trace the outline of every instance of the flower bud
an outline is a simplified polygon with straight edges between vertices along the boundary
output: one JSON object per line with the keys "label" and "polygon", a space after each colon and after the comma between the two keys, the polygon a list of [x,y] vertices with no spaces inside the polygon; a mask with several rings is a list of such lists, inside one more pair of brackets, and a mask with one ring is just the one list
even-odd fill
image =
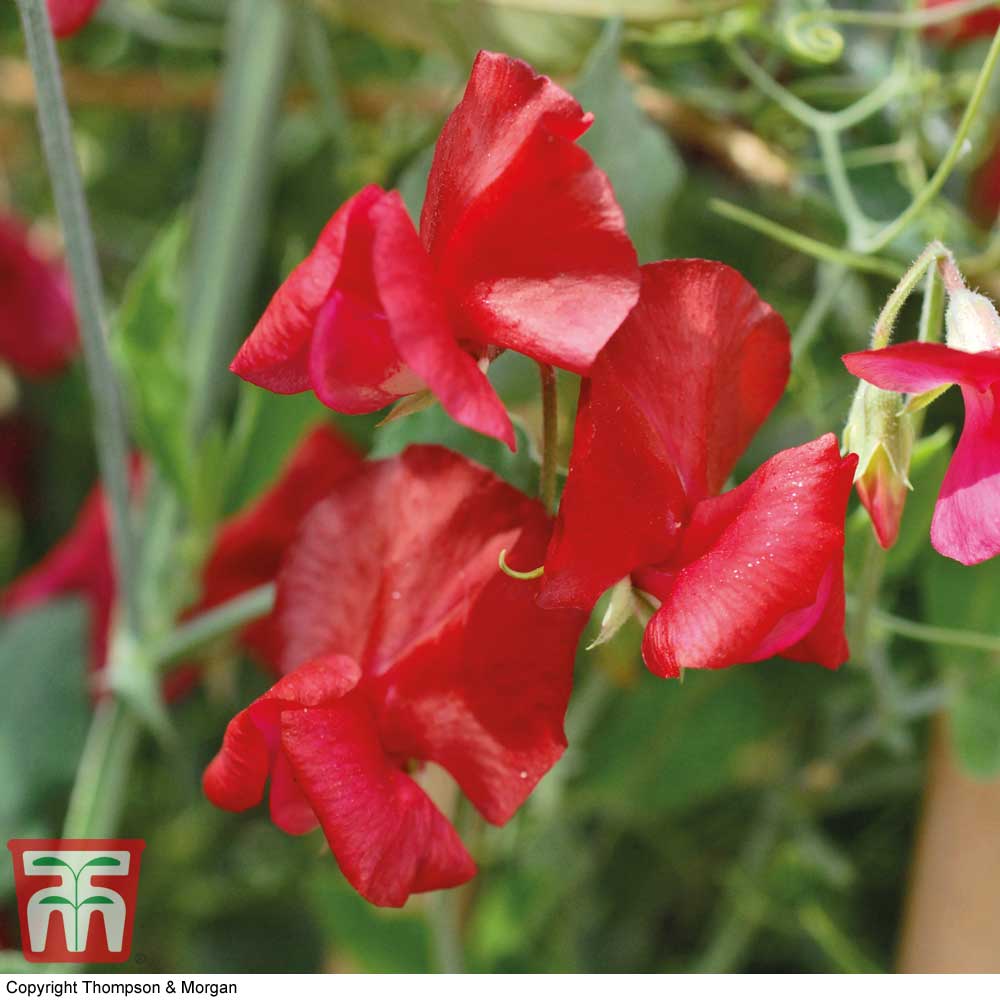
{"label": "flower bud", "polygon": [[950,293],[945,319],[947,345],[956,349],[974,353],[1000,348],[1000,316],[991,300],[983,295],[963,288]]}
{"label": "flower bud", "polygon": [[908,489],[912,489],[908,476],[914,434],[911,414],[903,412],[903,400],[900,394],[879,389],[863,381],[858,387],[844,432],[843,440],[845,451],[857,453],[859,460],[855,476],[855,483],[859,498],[869,514],[879,544],[887,550],[895,543]]}

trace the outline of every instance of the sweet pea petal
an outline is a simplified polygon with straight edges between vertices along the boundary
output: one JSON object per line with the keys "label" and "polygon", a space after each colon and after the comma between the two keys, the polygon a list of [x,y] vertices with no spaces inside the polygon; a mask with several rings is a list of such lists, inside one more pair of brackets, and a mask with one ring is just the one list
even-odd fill
{"label": "sweet pea petal", "polygon": [[451,316],[462,336],[514,350],[583,374],[636,302],[639,284],[635,253],[608,179],[575,142],[593,121],[571,95],[518,59],[483,51],[476,60],[465,95],[440,134],[429,178],[419,230],[452,307]]}
{"label": "sweet pea petal", "polygon": [[314,248],[278,289],[255,328],[239,350],[230,367],[233,372],[248,381],[274,392],[289,394],[303,391],[311,387],[309,366],[311,341],[320,312],[336,287],[348,292],[373,315],[381,311],[371,269],[372,246],[374,237],[370,211],[386,195],[380,188],[372,184],[345,202],[323,229]]}
{"label": "sweet pea petal", "polygon": [[435,394],[451,417],[463,425],[504,442],[514,451],[516,446],[512,423],[503,404],[473,358],[459,346],[448,320],[447,312],[429,260],[398,193],[392,192],[371,212],[375,225],[374,266],[391,337],[401,357]]}
{"label": "sweet pea petal", "polygon": [[340,485],[331,496],[312,510],[287,556],[279,578],[276,612],[284,640],[282,668],[287,672],[304,661],[333,652],[353,656],[372,677],[390,670],[409,650],[441,632],[454,617],[463,620],[482,588],[499,573],[497,559],[500,549],[512,547],[538,505],[487,470],[454,453],[435,446],[413,446],[399,456],[366,465],[360,473]]}
{"label": "sweet pea petal", "polygon": [[672,560],[668,586],[651,590],[662,603],[646,629],[642,655],[652,671],[662,676],[678,676],[682,668],[721,668],[780,652],[776,638],[785,629],[782,641],[798,642],[804,630],[818,625],[823,617],[807,610],[816,605],[825,584],[829,598],[836,581],[827,577],[832,561],[843,558],[843,524],[856,458],[841,459],[833,434],[780,453],[759,468],[748,480],[724,496],[703,501],[696,509],[686,532],[683,563]]}
{"label": "sweet pea petal", "polygon": [[[322,425],[314,428],[304,437],[272,486],[246,509],[226,520],[220,530],[202,572],[202,598],[188,613],[187,617],[216,606],[258,586],[275,580],[283,557],[307,512],[329,493],[337,483],[356,473],[363,463],[357,449],[331,428]],[[280,637],[271,614],[243,629],[242,639],[263,662],[276,669],[280,658]]]}
{"label": "sweet pea petal", "polygon": [[311,383],[317,396],[325,405],[338,412],[350,414],[370,413],[389,405],[404,395],[423,389],[424,382],[406,367],[391,337],[388,322],[381,313],[375,313],[348,293],[335,290],[319,313],[310,349],[309,370]]}
{"label": "sweet pea petal", "polygon": [[[470,800],[488,821],[500,825],[510,818],[566,748],[563,723],[572,685],[574,656],[587,615],[577,611],[542,611],[536,601],[538,582],[517,580],[497,572],[478,596],[464,621],[453,620],[451,626],[424,643],[388,674],[379,720],[385,746],[400,754],[437,762],[452,774]],[[509,556],[515,565],[534,565],[542,560],[549,533],[548,519],[538,507]]]}
{"label": "sweet pea petal", "polygon": [[99,5],[100,0],[46,0],[54,36],[58,38],[68,37],[82,28],[91,18]]}
{"label": "sweet pea petal", "polygon": [[907,342],[876,350],[852,353],[843,356],[843,362],[852,374],[883,389],[912,393],[923,393],[944,385],[957,383],[983,392],[1000,379],[1000,349],[976,353],[962,351],[940,344],[921,342]]}
{"label": "sweet pea petal", "polygon": [[[281,717],[284,712],[305,709],[312,710],[341,698],[356,686],[360,678],[360,668],[348,656],[319,658],[304,664],[299,670],[283,678],[247,708],[236,715],[227,726],[221,749],[206,769],[203,779],[203,788],[207,798],[219,807],[231,811],[243,811],[259,804],[279,750]],[[275,800],[279,817],[283,814],[282,804],[294,800],[287,787],[288,772],[283,770],[279,777],[279,790]]]}
{"label": "sweet pea petal", "polygon": [[335,704],[302,712],[284,712],[281,721],[281,746],[294,771],[298,785],[319,821],[336,860],[348,881],[370,902],[384,906],[401,907],[412,893],[457,886],[475,876],[475,866],[451,825],[414,781],[401,771],[384,753],[374,719],[365,700],[356,694]]}
{"label": "sweet pea petal", "polygon": [[982,392],[963,385],[962,392],[965,404],[965,422],[961,436],[942,485],[931,526],[931,541],[937,551],[966,565],[976,564],[1000,554],[1000,409],[997,405],[996,386]]}
{"label": "sweet pea petal", "polygon": [[90,620],[91,664],[93,669],[102,668],[106,661],[109,628],[115,595],[115,583],[108,530],[106,496],[99,485],[90,492],[69,533],[36,565],[14,580],[3,593],[0,606],[6,615],[36,606],[64,595],[79,595],[87,602]]}
{"label": "sweet pea petal", "polygon": [[17,219],[0,216],[0,358],[25,376],[40,377],[53,374],[63,368],[78,350],[78,333],[68,278],[62,266],[44,259],[31,247],[26,230]]}
{"label": "sweet pea petal", "polygon": [[519,351],[539,360],[584,373],[634,304],[639,290],[636,257],[608,179],[575,142],[592,121],[571,95],[517,59],[482,51],[476,61],[464,96],[443,129],[436,148],[421,219],[421,234],[451,306],[452,318],[462,336]]}
{"label": "sweet pea petal", "polygon": [[582,390],[569,475],[553,540],[547,557],[542,599],[547,606],[590,607],[603,590],[640,567],[661,562],[669,556],[691,504],[721,487],[732,467],[780,396],[788,376],[789,340],[785,323],[735,270],[712,261],[682,260],[643,266],[641,301],[600,356]]}

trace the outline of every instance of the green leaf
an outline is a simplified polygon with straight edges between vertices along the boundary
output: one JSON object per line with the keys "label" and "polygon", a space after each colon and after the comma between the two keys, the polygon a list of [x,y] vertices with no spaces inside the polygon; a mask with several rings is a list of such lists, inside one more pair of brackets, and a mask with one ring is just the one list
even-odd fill
{"label": "green leaf", "polygon": [[82,868],[87,868],[92,866],[113,867],[121,867],[121,861],[116,858],[104,856],[89,860]]}
{"label": "green leaf", "polygon": [[84,741],[91,706],[86,692],[88,619],[83,604],[76,601],[58,601],[12,616],[0,628],[0,679],[5,693],[0,705],[0,827],[13,832],[34,829],[48,813],[47,804],[52,794],[64,791],[72,781]]}
{"label": "green leaf", "polygon": [[188,227],[185,218],[177,218],[157,237],[127,284],[120,309],[114,321],[112,343],[123,370],[137,436],[143,449],[150,454],[164,475],[183,496],[190,496],[196,480],[191,467],[192,453],[188,437],[188,404],[190,392],[184,361],[180,282],[182,252],[186,244]]}
{"label": "green leaf", "polygon": [[952,431],[950,427],[942,427],[933,434],[918,441],[914,448],[910,470],[910,479],[913,489],[907,498],[901,523],[899,536],[886,566],[891,576],[909,573],[917,556],[930,550],[929,534],[931,521],[942,481],[951,458]]}
{"label": "green leaf", "polygon": [[105,896],[100,896],[94,895],[82,901],[81,906],[90,904],[97,905],[113,905],[113,901],[109,898]]}
{"label": "green leaf", "polygon": [[950,729],[958,759],[964,770],[972,776],[986,780],[1000,773],[1000,665],[985,666],[969,663],[957,681],[957,689],[952,708]]}
{"label": "green leaf", "polygon": [[[954,693],[950,729],[959,764],[970,775],[984,780],[1000,773],[1000,655],[936,645],[932,648],[935,659],[945,672]],[[1000,559],[991,560],[976,566],[965,566],[932,552],[927,558],[927,568],[923,575],[927,619],[929,623],[955,629],[965,629],[995,634],[1000,633],[996,610],[996,595],[1000,590]]]}
{"label": "green leaf", "polygon": [[43,857],[34,861],[32,866],[53,867],[57,866],[69,868],[72,870],[70,865],[62,859],[54,857]]}
{"label": "green leaf", "polygon": [[343,950],[368,971],[382,973],[429,973],[430,937],[426,923],[412,913],[380,909],[364,901],[329,863],[329,859],[323,859],[315,877],[309,880],[312,907],[334,950]]}
{"label": "green leaf", "polygon": [[67,898],[60,896],[48,896],[39,901],[44,904],[66,904],[73,906],[74,904]]}
{"label": "green leaf", "polygon": [[310,427],[324,420],[329,413],[311,392],[290,396],[284,396],[271,393],[244,382],[239,390],[245,399],[251,395],[255,397],[252,404],[241,399],[241,406],[254,406],[253,419],[243,431],[246,435],[246,440],[240,443],[242,460],[230,470],[230,480],[226,486],[225,513],[230,513],[241,508],[256,497],[275,480],[281,468]]}
{"label": "green leaf", "polygon": [[499,476],[530,495],[537,493],[539,470],[538,465],[531,455],[531,448],[527,435],[516,420],[514,424],[518,450],[513,453],[502,443],[461,426],[448,416],[438,404],[431,408],[386,424],[377,430],[370,456],[373,460],[397,454],[411,444],[439,444],[458,452],[491,469]]}
{"label": "green leaf", "polygon": [[585,109],[594,113],[595,122],[579,141],[609,177],[625,216],[629,232],[641,261],[657,260],[663,256],[667,209],[683,178],[683,162],[662,129],[651,122],[635,103],[631,86],[621,73],[621,22],[609,22],[591,53],[574,92]]}
{"label": "green leaf", "polygon": [[575,792],[578,801],[624,817],[653,817],[659,812],[680,812],[708,801],[738,780],[749,758],[745,752],[768,736],[772,727],[767,710],[765,684],[776,681],[781,668],[776,664],[750,666],[727,672],[688,671],[683,684],[664,681],[644,671],[637,689],[624,692],[582,752],[584,759],[580,783]]}

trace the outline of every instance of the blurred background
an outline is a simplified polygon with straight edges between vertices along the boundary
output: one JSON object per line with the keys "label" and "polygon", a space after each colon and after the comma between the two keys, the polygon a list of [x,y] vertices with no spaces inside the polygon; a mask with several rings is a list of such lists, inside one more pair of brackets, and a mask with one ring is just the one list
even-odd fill
{"label": "blurred background", "polygon": [[[774,80],[819,111],[841,109],[898,73],[899,93],[841,136],[845,166],[862,212],[888,220],[917,197],[952,142],[993,33],[926,25],[920,4],[883,4],[884,23],[824,22],[822,3],[636,0],[102,0],[94,21],[59,47],[108,300],[120,305],[150,248],[174,226],[190,232],[179,259],[189,324],[213,330],[206,377],[224,427],[242,410],[228,360],[278,285],[341,203],[366,182],[398,187],[418,214],[434,140],[481,47],[518,55],[571,89],[597,120],[581,142],[612,179],[641,259],[704,256],[738,267],[789,322],[796,351],[790,390],[737,469],[738,480],[776,450],[842,428],[855,386],[838,356],[865,346],[874,318],[897,277],[931,237],[947,241],[976,287],[1000,289],[1000,238],[995,230],[1000,171],[992,162],[1000,85],[991,83],[945,187],[880,253],[845,260],[845,223],[812,129],[751,82],[732,56],[732,41]],[[882,560],[865,514],[852,500],[847,560],[853,661],[836,673],[780,660],[665,683],[643,669],[637,625],[580,659],[568,726],[571,749],[516,818],[501,830],[462,814],[463,834],[482,870],[453,905],[469,971],[874,971],[895,969],[926,788],[953,796],[918,856],[935,914],[911,916],[911,961],[956,923],[947,894],[966,878],[1000,899],[1000,807],[990,812],[1000,768],[999,566],[962,567],[935,554],[927,538],[933,503],[963,416],[957,392],[929,412],[911,474],[913,485],[897,546]],[[318,833],[294,840],[272,827],[263,809],[237,817],[214,810],[201,795],[200,776],[233,713],[268,686],[268,677],[226,642],[204,654],[202,676],[169,706],[176,741],[140,736],[122,788],[120,835],[146,838],[133,959],[121,971],[182,972],[431,971],[438,961],[438,900],[420,898],[398,913],[371,908],[344,882]],[[88,728],[90,623],[80,600],[68,595],[7,619],[0,631],[0,835],[58,835]],[[79,358],[43,379],[0,364],[0,586],[37,562],[70,528],[96,478],[87,387]],[[445,441],[531,490],[537,474],[528,447],[513,458],[430,411],[375,431],[373,418],[337,419],[313,398],[258,395],[244,461],[225,483],[222,513],[235,511],[261,492],[307,426],[326,419],[379,456],[417,440]],[[0,7],[0,214],[20,217],[40,255],[57,261],[61,243],[34,117],[34,93],[15,6]],[[504,356],[493,379],[531,438],[540,423],[535,370],[520,358]],[[0,863],[0,947],[8,964],[19,944],[10,867]],[[984,940],[969,962],[987,963],[1000,934],[1000,913],[963,905]],[[562,444],[568,457],[577,382],[560,374]],[[914,337],[920,296],[901,316],[900,337]],[[209,433],[197,445],[212,460]]]}

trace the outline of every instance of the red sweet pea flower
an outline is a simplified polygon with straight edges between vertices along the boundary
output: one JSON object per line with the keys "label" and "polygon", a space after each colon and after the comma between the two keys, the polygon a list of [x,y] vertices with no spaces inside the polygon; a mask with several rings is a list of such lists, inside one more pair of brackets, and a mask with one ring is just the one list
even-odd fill
{"label": "red sweet pea flower", "polygon": [[96,485],[90,492],[68,535],[61,541],[34,567],[12,582],[0,599],[0,607],[6,615],[28,609],[61,596],[78,595],[87,603],[90,615],[91,662],[93,669],[99,669],[106,661],[108,637],[115,593],[115,582],[110,550],[107,501],[102,488]]}
{"label": "red sweet pea flower", "polygon": [[67,37],[79,31],[91,18],[99,5],[100,0],[47,0],[47,5],[54,35],[59,38]]}
{"label": "red sweet pea flower", "polygon": [[77,350],[78,337],[68,278],[62,267],[42,258],[30,245],[27,232],[21,223],[13,218],[0,216],[0,359],[27,377],[47,376],[63,368]]}
{"label": "red sweet pea flower", "polygon": [[592,122],[570,95],[521,61],[483,51],[476,59],[464,97],[446,123],[437,145],[417,235],[398,194],[369,185],[337,210],[313,250],[282,285],[230,367],[238,375],[273,392],[293,393],[312,388],[325,405],[344,413],[369,413],[413,392],[429,388],[456,421],[515,446],[511,421],[481,368],[500,350],[509,348],[583,374],[637,299],[638,277],[635,254],[607,178],[574,142]]}
{"label": "red sweet pea flower", "polygon": [[[202,599],[188,616],[209,609],[276,578],[282,558],[298,530],[304,516],[340,482],[360,469],[363,461],[356,449],[328,426],[320,425],[312,430],[300,443],[273,486],[245,510],[229,518],[220,528],[202,573]],[[277,667],[280,651],[273,614],[246,626],[241,635],[242,642],[267,665]]]}
{"label": "red sweet pea flower", "polygon": [[542,601],[546,606],[590,608],[603,591],[627,576],[660,604],[646,630],[643,655],[652,672],[676,677],[682,667],[718,668],[780,654],[836,667],[844,660],[843,522],[855,458],[841,460],[833,435],[777,454],[741,485],[717,497],[736,461],[783,392],[789,369],[788,331],[782,320],[735,270],[712,261],[688,260],[645,265],[639,304],[600,356],[582,390],[569,476],[554,536],[546,557]]}
{"label": "red sweet pea flower", "polygon": [[[203,599],[187,616],[210,608],[275,578],[281,558],[306,513],[340,480],[356,471],[361,462],[357,452],[330,428],[321,425],[305,436],[274,485],[249,507],[223,524],[203,570]],[[78,594],[88,602],[91,614],[92,669],[100,670],[106,662],[109,629],[116,591],[108,527],[107,501],[101,486],[93,488],[69,534],[38,564],[13,582],[0,600],[4,612],[12,613],[67,594]],[[277,656],[271,615],[247,626],[241,638],[265,663],[276,664]],[[133,467],[133,488],[137,485],[141,469],[137,461]]]}
{"label": "red sweet pea flower", "polygon": [[996,397],[1000,386],[1000,343],[991,349],[969,351],[939,344],[910,342],[875,350],[848,354],[842,359],[851,373],[879,387],[902,392],[922,393],[955,383],[960,385],[965,405],[965,425],[939,494],[931,526],[931,542],[939,553],[969,566],[1000,554],[1000,410]]}
{"label": "red sweet pea flower", "polygon": [[282,680],[229,723],[220,753],[205,772],[205,792],[218,807],[239,811],[259,803],[270,775],[270,810],[275,824],[292,834],[320,825],[345,876],[364,897],[379,905],[401,906],[412,893],[457,885],[474,875],[474,865],[453,829],[409,775],[408,761],[434,761],[449,771],[486,820],[499,825],[508,820],[566,747],[562,724],[571,688],[574,652],[586,615],[575,611],[543,612],[536,603],[537,585],[507,578],[496,567],[499,550],[510,547],[513,560],[539,561],[551,530],[542,507],[467,459],[438,447],[416,447],[400,456],[373,464],[340,486],[308,515],[279,575],[276,615],[283,635]]}
{"label": "red sweet pea flower", "polygon": [[[1000,27],[1000,4],[996,7],[982,10],[949,20],[943,24],[933,26],[927,29],[928,35],[946,44],[957,44],[980,37],[991,37]],[[927,9],[949,6],[957,0],[924,0],[923,7]]]}

